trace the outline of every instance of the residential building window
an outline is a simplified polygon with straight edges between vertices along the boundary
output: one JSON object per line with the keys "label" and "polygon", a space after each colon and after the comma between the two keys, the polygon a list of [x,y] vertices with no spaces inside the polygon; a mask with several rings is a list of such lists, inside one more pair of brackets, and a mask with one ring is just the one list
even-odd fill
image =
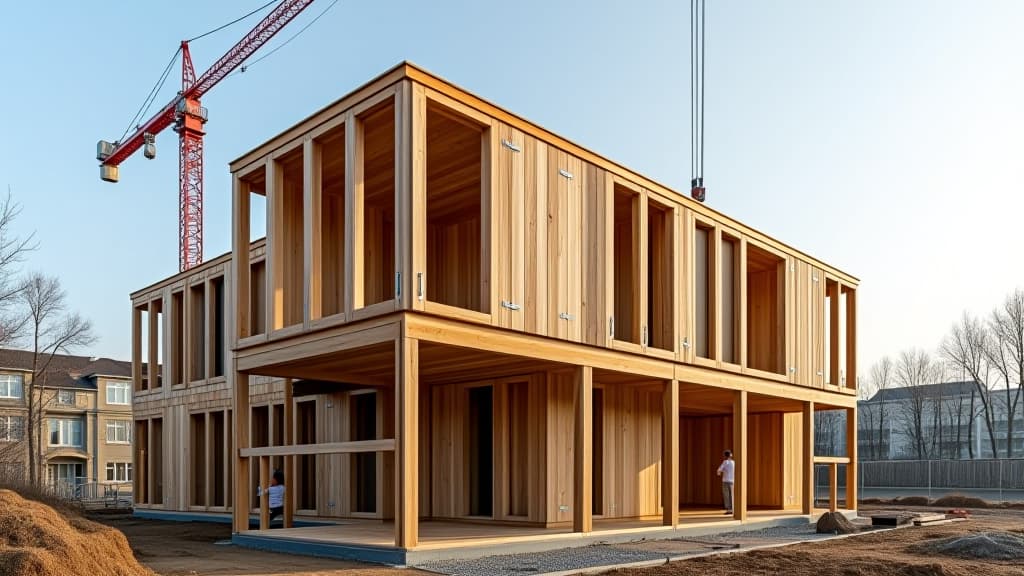
{"label": "residential building window", "polygon": [[21,399],[23,396],[23,377],[19,374],[0,374],[0,398]]}
{"label": "residential building window", "polygon": [[61,389],[63,390],[58,390],[57,397],[57,403],[61,405],[75,405],[75,391],[71,390],[65,390]]}
{"label": "residential building window", "polygon": [[108,462],[106,465],[106,481],[118,481],[129,482],[133,481],[132,463],[128,462]]}
{"label": "residential building window", "polygon": [[75,419],[51,419],[49,422],[49,445],[54,446],[70,446],[79,447],[83,446],[82,429],[82,421]]}
{"label": "residential building window", "polygon": [[0,416],[0,442],[7,442],[20,441],[24,439],[24,419],[22,416],[10,415]]}
{"label": "residential building window", "polygon": [[107,422],[106,427],[106,439],[107,443],[131,443],[131,422],[126,420],[112,420]]}
{"label": "residential building window", "polygon": [[107,404],[124,405],[129,405],[131,401],[130,390],[130,383],[126,382],[108,382],[106,388],[106,400]]}

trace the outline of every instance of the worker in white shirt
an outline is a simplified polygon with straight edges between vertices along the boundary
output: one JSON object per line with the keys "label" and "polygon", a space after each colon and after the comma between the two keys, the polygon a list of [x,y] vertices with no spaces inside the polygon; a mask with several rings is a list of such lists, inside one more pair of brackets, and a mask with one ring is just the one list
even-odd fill
{"label": "worker in white shirt", "polygon": [[[268,495],[270,512],[270,519],[271,523],[276,517],[283,515],[285,489],[283,472],[279,470],[275,470],[273,474],[267,491]],[[258,485],[258,497],[262,498],[262,487]]]}
{"label": "worker in white shirt", "polygon": [[727,450],[724,453],[724,458],[717,470],[717,475],[721,477],[722,481],[722,491],[725,509],[726,509],[725,515],[733,515],[733,493],[735,466],[731,451]]}

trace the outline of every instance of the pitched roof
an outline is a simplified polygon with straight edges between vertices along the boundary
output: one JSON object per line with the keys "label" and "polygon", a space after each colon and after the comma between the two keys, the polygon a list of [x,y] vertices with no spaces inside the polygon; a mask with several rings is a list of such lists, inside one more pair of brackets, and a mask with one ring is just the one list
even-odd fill
{"label": "pitched roof", "polygon": [[923,385],[914,388],[904,387],[889,388],[877,391],[866,403],[875,403],[889,401],[899,401],[909,399],[915,391],[928,398],[943,397],[951,397],[969,395],[975,388],[975,384],[971,381],[956,381]]}
{"label": "pitched roof", "polygon": [[[46,372],[45,387],[55,387],[89,389],[96,389],[95,376],[131,377],[131,363],[107,358],[57,354],[53,358]],[[26,371],[31,373],[33,356],[31,351],[0,348],[0,369]]]}

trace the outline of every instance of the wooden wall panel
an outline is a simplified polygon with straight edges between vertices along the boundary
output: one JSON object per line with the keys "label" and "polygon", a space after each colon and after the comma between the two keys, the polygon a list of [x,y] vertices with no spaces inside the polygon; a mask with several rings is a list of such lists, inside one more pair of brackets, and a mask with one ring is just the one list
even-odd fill
{"label": "wooden wall panel", "polygon": [[603,447],[602,509],[604,518],[621,517],[639,517],[661,514],[661,441],[662,391],[625,385],[608,385],[603,387],[604,394],[603,427],[604,435],[601,443]]}
{"label": "wooden wall panel", "polygon": [[431,484],[433,488],[431,496],[431,506],[432,516],[436,518],[456,518],[466,514],[466,501],[465,446],[464,438],[467,409],[465,391],[463,385],[432,386],[431,393]]}
{"label": "wooden wall panel", "polygon": [[584,251],[582,264],[584,284],[582,298],[582,313],[584,325],[584,341],[589,344],[603,346],[611,344],[608,324],[612,311],[611,303],[612,229],[612,219],[610,198],[611,180],[602,169],[587,163],[584,171],[583,194],[583,233]]}
{"label": "wooden wall panel", "polygon": [[581,316],[582,296],[582,194],[583,166],[580,160],[554,148],[548,148],[548,218],[547,253],[548,335],[567,340],[580,341],[582,337],[582,320]]}
{"label": "wooden wall panel", "polygon": [[551,523],[571,522],[573,518],[572,506],[574,499],[573,479],[574,469],[574,383],[573,372],[559,372],[549,374],[549,384],[547,392],[547,432],[546,445],[547,466],[546,522]]}
{"label": "wooden wall panel", "polygon": [[525,307],[526,293],[526,238],[526,156],[530,151],[525,147],[524,134],[505,125],[499,125],[498,130],[502,144],[495,159],[497,176],[491,208],[496,212],[493,251],[496,262],[494,279],[500,301],[492,304],[496,321],[500,326],[523,331],[526,313]]}
{"label": "wooden wall panel", "polygon": [[548,147],[535,139],[527,137],[523,142],[524,167],[525,221],[524,249],[526,278],[524,290],[524,328],[527,332],[542,335],[548,335],[549,324],[548,257]]}
{"label": "wooden wall panel", "polygon": [[779,509],[783,508],[783,471],[784,467],[783,448],[783,413],[765,413],[763,414],[751,414],[748,418],[748,440],[747,445],[748,455],[748,505],[752,507],[761,507]]}
{"label": "wooden wall panel", "polygon": [[783,414],[783,507],[788,510],[801,510],[803,491],[803,447],[802,424],[803,414],[799,412]]}
{"label": "wooden wall panel", "polygon": [[722,505],[721,480],[716,474],[717,468],[721,462],[723,450],[732,449],[733,439],[732,416],[709,416],[707,417],[682,417],[680,424],[680,501],[682,505],[718,507]]}
{"label": "wooden wall panel", "polygon": [[782,374],[784,358],[779,355],[782,350],[780,345],[782,332],[780,324],[785,320],[779,313],[778,299],[780,295],[778,288],[778,271],[774,270],[748,273],[747,281],[748,307],[747,321],[748,367]]}
{"label": "wooden wall panel", "polygon": [[427,230],[427,252],[434,257],[431,273],[427,273],[427,293],[431,300],[466,309],[477,310],[481,308],[481,294],[479,283],[469,281],[470,278],[479,278],[481,261],[480,226],[480,219],[469,220],[429,226]]}

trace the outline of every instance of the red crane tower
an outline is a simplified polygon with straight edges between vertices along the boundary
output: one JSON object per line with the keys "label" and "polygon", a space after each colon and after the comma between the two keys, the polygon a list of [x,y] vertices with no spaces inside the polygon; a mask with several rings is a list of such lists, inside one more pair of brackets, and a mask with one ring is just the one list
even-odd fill
{"label": "red crane tower", "polygon": [[123,141],[107,142],[102,140],[97,143],[97,158],[100,162],[100,176],[103,181],[117,182],[119,178],[119,165],[138,149],[144,146],[144,155],[151,159],[155,157],[155,136],[171,124],[179,135],[179,226],[180,270],[184,271],[202,263],[203,164],[203,126],[207,119],[207,110],[201,106],[200,98],[235,69],[314,1],[312,0],[284,0],[233,47],[197,79],[191,62],[188,41],[182,41],[182,89],[170,102]]}

